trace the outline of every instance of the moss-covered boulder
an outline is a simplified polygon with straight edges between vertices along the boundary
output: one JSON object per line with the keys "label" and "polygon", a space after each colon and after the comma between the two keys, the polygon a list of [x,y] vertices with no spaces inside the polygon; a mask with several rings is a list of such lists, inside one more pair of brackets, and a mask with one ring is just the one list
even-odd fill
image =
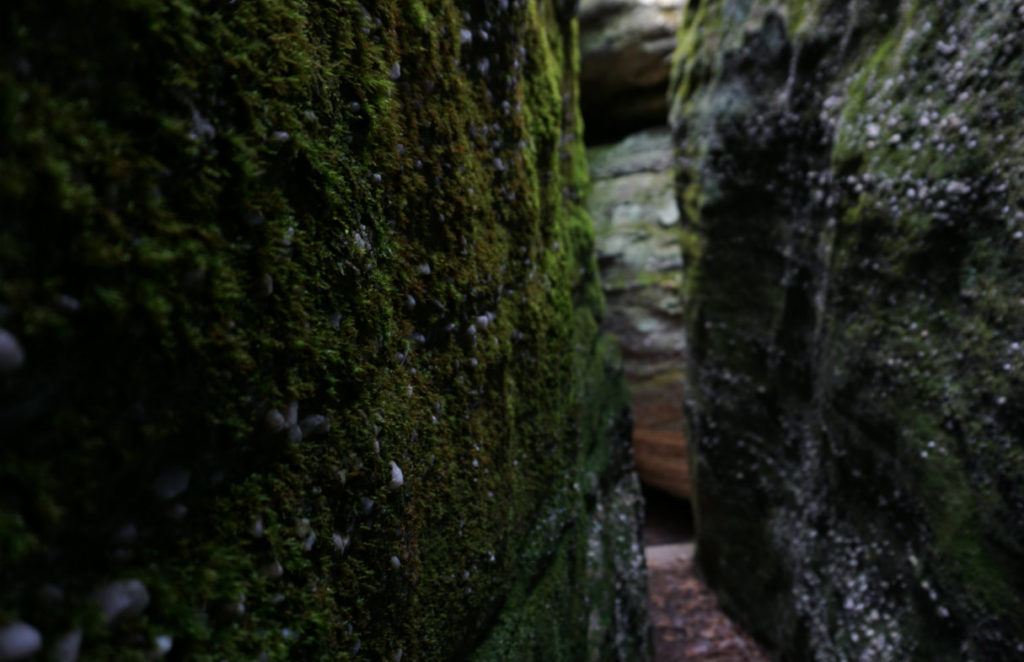
{"label": "moss-covered boulder", "polygon": [[577,45],[573,3],[534,0],[370,2],[121,0],[24,3],[8,9],[0,31],[0,647],[8,658],[37,653],[63,660],[455,660],[647,660],[643,565],[637,539],[638,493],[628,451],[629,417],[615,345],[597,333],[602,304],[588,219],[580,200],[586,177],[576,93]]}
{"label": "moss-covered boulder", "polygon": [[711,0],[687,5],[674,74],[673,119],[680,166],[676,183],[685,221],[685,315],[689,331],[688,399],[701,565],[730,608],[791,660],[1015,660],[1024,655],[1024,456],[1021,403],[1024,399],[1024,177],[1020,41],[1024,16],[1017,2],[825,2]]}

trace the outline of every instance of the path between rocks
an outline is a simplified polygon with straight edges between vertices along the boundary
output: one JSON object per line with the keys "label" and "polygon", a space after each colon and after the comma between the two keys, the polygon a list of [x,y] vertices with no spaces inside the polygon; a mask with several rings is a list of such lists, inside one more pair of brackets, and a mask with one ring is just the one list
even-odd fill
{"label": "path between rocks", "polygon": [[679,543],[648,545],[645,550],[648,572],[650,611],[654,640],[654,662],[769,662],[770,656],[720,610],[717,599],[695,572],[693,543]]}

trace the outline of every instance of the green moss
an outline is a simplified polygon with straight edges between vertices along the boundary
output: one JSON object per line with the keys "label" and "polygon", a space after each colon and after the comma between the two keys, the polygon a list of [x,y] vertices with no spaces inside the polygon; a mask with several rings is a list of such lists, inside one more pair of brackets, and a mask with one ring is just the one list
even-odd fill
{"label": "green moss", "polygon": [[[0,449],[0,610],[39,624],[47,640],[75,625],[87,631],[81,660],[144,659],[156,634],[171,633],[180,659],[389,659],[401,648],[407,660],[465,659],[492,623],[519,615],[501,596],[517,592],[560,631],[568,651],[589,650],[581,605],[549,610],[531,594],[533,576],[554,577],[550,590],[573,594],[593,578],[560,571],[548,544],[581,549],[591,512],[572,486],[585,469],[615,483],[622,471],[591,449],[625,444],[621,428],[593,425],[593,393],[622,383],[596,335],[603,302],[596,279],[590,223],[577,198],[585,183],[576,87],[576,27],[548,3],[464,7],[448,2],[311,5],[286,0],[218,5],[178,0],[106,4],[96,30],[79,29],[98,9],[85,2],[55,17],[50,7],[18,8],[2,31],[3,56],[18,65],[0,75],[0,214],[0,322],[26,345],[27,367],[1,382]],[[117,577],[139,577],[153,596],[144,618],[110,628],[99,623],[87,597],[95,586]],[[294,404],[299,418],[323,415],[332,425],[295,443],[265,423]],[[153,480],[169,465],[190,470],[189,490],[169,504],[153,495]],[[46,610],[32,597],[45,581],[65,587],[66,603]],[[620,545],[593,562],[609,577],[633,551]],[[486,20],[493,38],[462,44],[459,35]],[[140,535],[131,545],[113,541],[123,524],[134,523]],[[405,473],[402,490],[388,489],[392,461]],[[605,400],[600,417],[625,405]],[[600,610],[612,608],[612,593],[602,593]]]}

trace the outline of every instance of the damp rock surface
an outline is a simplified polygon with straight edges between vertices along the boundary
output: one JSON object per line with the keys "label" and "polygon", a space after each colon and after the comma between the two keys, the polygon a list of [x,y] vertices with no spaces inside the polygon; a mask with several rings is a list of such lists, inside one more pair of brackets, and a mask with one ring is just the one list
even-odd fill
{"label": "damp rock surface", "polygon": [[[148,659],[514,661],[648,659],[638,484],[630,462],[628,401],[616,344],[599,331],[604,304],[583,197],[587,173],[578,103],[576,5],[562,0],[265,2],[140,1],[114,5],[89,0],[54,10],[52,3],[30,3],[6,13],[0,32],[0,91],[0,325],[0,623],[31,622],[57,658],[93,662]],[[60,586],[60,596],[44,602],[37,597],[44,585]]]}
{"label": "damp rock surface", "polygon": [[683,218],[684,294],[688,349],[686,405],[695,457],[698,561],[728,610],[779,647],[784,660],[1014,660],[1024,655],[1024,456],[1021,450],[1022,373],[1024,189],[1018,76],[1024,65],[1018,42],[1024,16],[1017,2],[824,3],[729,1],[691,4],[684,10],[670,103],[679,166],[676,183]]}

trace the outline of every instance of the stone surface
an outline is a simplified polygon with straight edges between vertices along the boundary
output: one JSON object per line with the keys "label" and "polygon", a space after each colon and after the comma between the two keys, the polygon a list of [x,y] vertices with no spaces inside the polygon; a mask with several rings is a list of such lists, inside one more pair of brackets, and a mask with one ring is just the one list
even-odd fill
{"label": "stone surface", "polygon": [[690,494],[689,466],[683,430],[683,325],[680,302],[682,269],[677,206],[674,196],[670,136],[667,128],[636,133],[613,145],[589,148],[592,184],[587,204],[595,225],[597,253],[608,305],[605,327],[620,339],[634,412],[633,445],[638,472],[645,483],[686,499]]}
{"label": "stone surface", "polygon": [[[0,327],[11,334],[0,350],[0,623],[31,622],[52,647],[66,632],[81,632],[80,662],[178,660],[638,661],[649,660],[643,561],[638,542],[641,501],[629,451],[629,410],[618,350],[599,327],[603,307],[589,218],[580,201],[587,174],[578,101],[575,3],[560,0],[339,2],[146,0],[110,4],[89,0],[54,9],[52,3],[28,3],[6,12],[0,38]],[[63,588],[63,599],[43,603],[36,596],[47,583]],[[120,533],[127,521],[136,528],[128,544]]]}
{"label": "stone surface", "polygon": [[589,143],[618,138],[645,127],[663,125],[667,116],[666,92],[671,60],[683,0],[582,0],[580,7],[581,84],[583,109]]}
{"label": "stone surface", "polygon": [[673,123],[679,154],[678,189],[684,216],[685,310],[688,334],[687,405],[695,462],[699,562],[728,608],[780,647],[782,659],[903,661],[966,660],[1000,662],[1024,656],[1024,467],[1021,433],[1024,238],[1024,136],[1019,99],[1021,13],[1018,2],[725,2],[691,4],[683,17],[673,99]]}

